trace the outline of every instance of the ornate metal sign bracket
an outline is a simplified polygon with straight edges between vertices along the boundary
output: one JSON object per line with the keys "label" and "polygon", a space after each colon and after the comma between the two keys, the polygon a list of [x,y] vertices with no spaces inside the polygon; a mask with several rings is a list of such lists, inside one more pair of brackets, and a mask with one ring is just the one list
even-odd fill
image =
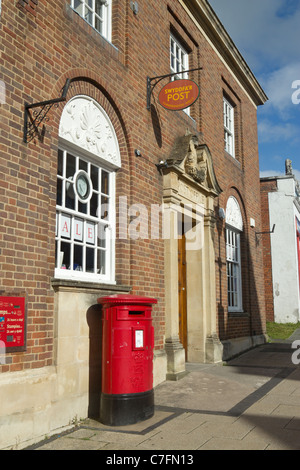
{"label": "ornate metal sign bracket", "polygon": [[[148,75],[147,80],[147,110],[150,110],[151,104],[151,96],[153,91],[155,87],[159,82],[165,78],[174,76],[195,71],[202,70],[202,67],[198,68],[197,68],[174,73],[158,76],[150,78]],[[156,80],[154,84],[152,84],[152,80],[153,81]]]}
{"label": "ornate metal sign bracket", "polygon": [[[51,109],[53,105],[66,101],[66,96],[72,79],[67,79],[65,84],[63,88],[61,97],[54,99],[31,104],[25,103],[24,122],[24,130],[23,141],[27,143],[34,139],[33,138],[37,136],[40,141],[44,141],[43,140],[45,133],[45,124],[40,131],[39,127],[43,122],[48,120],[47,115]],[[29,111],[34,108],[42,108],[38,111],[31,112]]]}

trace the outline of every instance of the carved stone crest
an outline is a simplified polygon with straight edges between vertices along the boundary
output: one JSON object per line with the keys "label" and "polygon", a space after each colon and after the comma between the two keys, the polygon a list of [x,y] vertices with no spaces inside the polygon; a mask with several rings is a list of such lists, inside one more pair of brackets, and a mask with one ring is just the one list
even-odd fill
{"label": "carved stone crest", "polygon": [[219,195],[222,191],[218,183],[214,170],[213,161],[212,156],[208,147],[206,144],[200,144],[199,141],[198,136],[187,132],[186,135],[177,138],[175,142],[170,156],[166,161],[168,169],[173,168],[179,170],[182,174],[191,178],[201,186],[201,191],[205,188],[206,193],[210,193],[214,197]]}
{"label": "carved stone crest", "polygon": [[194,140],[190,140],[190,146],[189,151],[185,161],[185,169],[186,173],[192,177],[196,181],[202,184],[206,182],[207,168],[207,160],[203,151],[198,153],[196,150]]}

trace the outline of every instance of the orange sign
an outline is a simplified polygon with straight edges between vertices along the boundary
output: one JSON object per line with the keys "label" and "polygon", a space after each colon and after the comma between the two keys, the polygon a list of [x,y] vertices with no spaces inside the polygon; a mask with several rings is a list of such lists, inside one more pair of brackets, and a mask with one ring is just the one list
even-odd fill
{"label": "orange sign", "polygon": [[161,105],[166,109],[176,111],[184,109],[190,106],[198,99],[200,91],[199,87],[194,81],[186,79],[172,81],[163,87],[160,92],[158,98]]}

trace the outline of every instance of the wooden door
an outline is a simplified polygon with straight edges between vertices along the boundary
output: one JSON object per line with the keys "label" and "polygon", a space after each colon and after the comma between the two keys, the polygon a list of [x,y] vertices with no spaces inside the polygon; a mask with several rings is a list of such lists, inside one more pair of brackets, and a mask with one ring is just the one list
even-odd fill
{"label": "wooden door", "polygon": [[184,233],[178,238],[178,279],[179,313],[179,337],[180,341],[185,349],[186,361],[187,359],[187,297],[186,274],[186,241]]}

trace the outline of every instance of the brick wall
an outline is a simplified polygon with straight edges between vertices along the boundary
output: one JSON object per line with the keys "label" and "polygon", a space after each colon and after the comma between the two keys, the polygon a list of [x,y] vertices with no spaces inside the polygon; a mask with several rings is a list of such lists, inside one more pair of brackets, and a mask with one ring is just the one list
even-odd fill
{"label": "brick wall", "polygon": [[[73,80],[66,99],[79,94],[86,94],[96,99],[105,110],[115,127],[120,147],[123,168],[117,173],[117,196],[127,196],[129,205],[141,202],[148,208],[153,204],[162,204],[162,177],[154,164],[169,156],[175,139],[188,131],[199,134],[200,140],[208,145],[212,154],[218,180],[223,192],[215,206],[225,208],[229,195],[238,197],[244,218],[243,251],[243,285],[244,313],[230,318],[227,307],[227,298],[224,225],[219,221],[215,233],[217,284],[218,329],[222,339],[264,332],[264,311],[262,245],[256,245],[254,230],[249,228],[249,217],[255,218],[257,230],[261,229],[258,156],[255,106],[177,1],[139,1],[139,14],[134,16],[127,0],[114,0],[113,5],[112,45],[104,39],[70,8],[69,1],[32,1],[3,2],[0,30],[1,74],[6,86],[6,103],[1,106],[1,129],[0,242],[1,250],[0,291],[27,296],[27,352],[8,355],[2,371],[17,370],[54,364],[53,343],[55,319],[54,296],[51,281],[54,271],[54,249],[58,126],[64,103],[51,110],[43,142],[37,139],[26,145],[23,141],[24,102],[32,103],[59,97],[67,77]],[[154,310],[155,344],[157,349],[164,345],[165,320],[164,313],[164,240],[116,240],[116,275],[118,283],[132,286],[132,292],[159,298]],[[190,77],[200,84],[201,96],[191,110],[191,118],[185,112],[171,113],[157,104],[158,85],[153,93],[151,111],[146,110],[146,78],[169,73],[169,39],[170,29],[182,41],[189,53],[190,67],[203,67],[202,72],[194,72]],[[223,139],[222,96],[225,91],[236,104],[237,160],[224,153]],[[140,149],[142,157],[136,158],[134,149]]]}
{"label": "brick wall", "polygon": [[[264,271],[265,295],[265,299],[266,317],[267,321],[274,321],[274,306],[273,289],[272,268],[271,245],[271,235],[267,233],[260,236],[261,241],[262,239],[263,249]],[[268,196],[270,192],[277,191],[277,183],[276,179],[262,179],[260,182],[261,199],[262,225],[262,232],[268,232],[270,228],[269,199]]]}
{"label": "brick wall", "polygon": [[17,5],[18,8],[25,13],[27,13],[27,12],[34,15],[35,17],[36,13],[36,8],[38,4],[38,0],[18,0],[16,5]]}

